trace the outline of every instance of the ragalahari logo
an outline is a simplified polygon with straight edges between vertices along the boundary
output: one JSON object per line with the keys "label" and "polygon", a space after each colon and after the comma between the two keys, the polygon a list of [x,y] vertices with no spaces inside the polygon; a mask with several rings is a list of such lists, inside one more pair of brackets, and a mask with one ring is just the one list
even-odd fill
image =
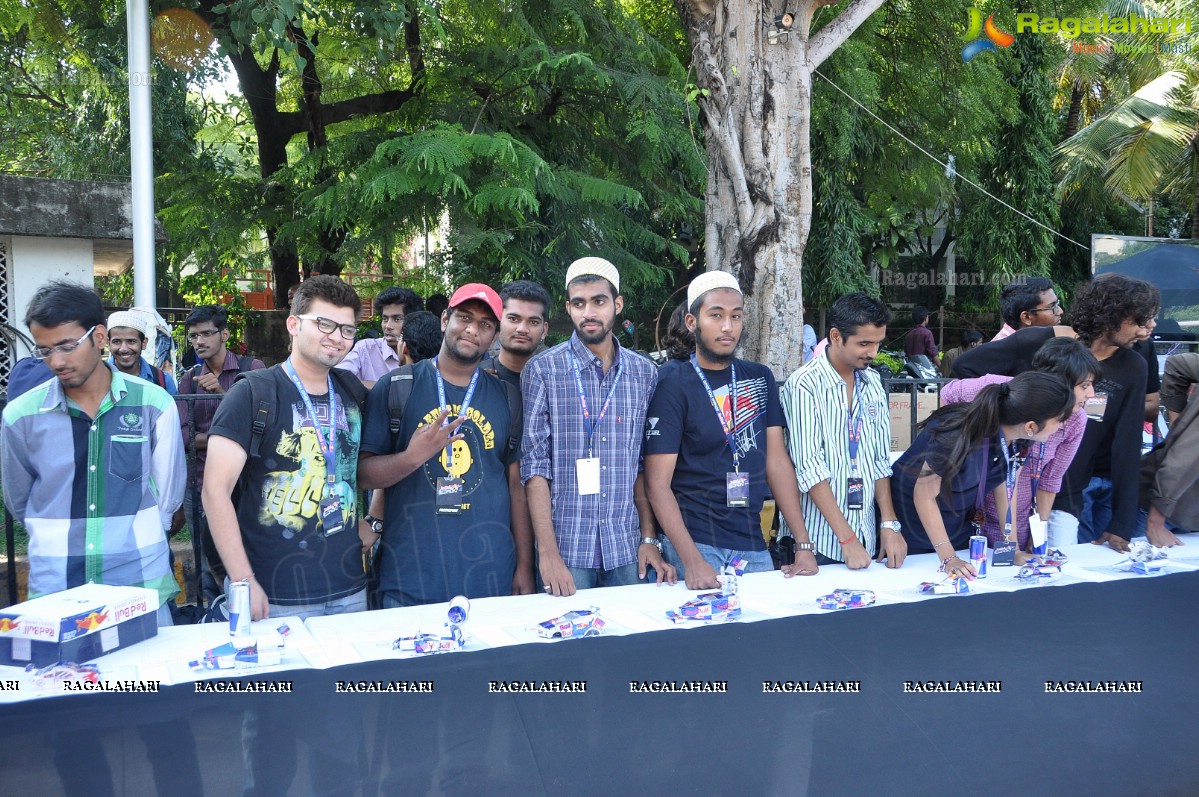
{"label": "ragalahari logo", "polygon": [[964,62],[969,62],[980,53],[1009,47],[1014,41],[1014,36],[1003,31],[996,26],[993,19],[993,15],[988,16],[984,24],[981,11],[976,8],[971,8],[969,14],[970,21],[968,31],[961,37],[969,43],[962,49],[962,57]]}

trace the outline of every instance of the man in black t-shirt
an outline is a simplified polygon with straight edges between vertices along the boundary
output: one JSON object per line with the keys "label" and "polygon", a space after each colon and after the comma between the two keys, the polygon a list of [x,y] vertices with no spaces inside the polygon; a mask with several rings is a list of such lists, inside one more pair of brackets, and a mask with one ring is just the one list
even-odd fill
{"label": "man in black t-shirt", "polygon": [[525,365],[543,344],[548,332],[548,316],[550,297],[545,288],[534,282],[525,279],[505,283],[499,293],[503,309],[498,332],[499,351],[497,355],[484,357],[481,367],[514,386],[519,391],[521,387],[520,377]]}
{"label": "man in black t-shirt", "polygon": [[644,448],[647,491],[660,527],[668,539],[663,544],[663,557],[676,567],[690,589],[718,588],[717,573],[737,556],[747,562],[745,572],[763,572],[775,569],[761,532],[759,515],[769,486],[797,541],[807,547],[797,554],[798,573],[813,574],[818,570],[805,529],[795,472],[786,450],[783,413],[775,377],[768,367],[733,357],[743,332],[743,296],[733,275],[714,270],[697,277],[688,288],[687,328],[695,335],[696,351],[688,361],[671,360],[659,369],[657,385],[647,413]]}
{"label": "man in black t-shirt", "polygon": [[502,309],[499,297],[490,287],[473,282],[456,290],[442,319],[445,336],[438,356],[413,366],[411,391],[403,410],[399,432],[392,436],[389,397],[394,372],[380,379],[369,394],[359,470],[363,488],[385,490],[385,512],[377,565],[383,608],[445,602],[460,594],[472,598],[533,592],[532,533],[526,517],[511,511],[510,489],[519,487],[520,416],[512,417],[507,387],[478,366],[496,334]]}
{"label": "man in black t-shirt", "polygon": [[254,421],[266,422],[247,377],[237,381],[225,395],[209,428],[203,499],[211,533],[231,581],[249,579],[253,617],[322,615],[366,609],[365,578],[361,556],[363,544],[373,542],[368,527],[360,526],[357,493],[357,463],[362,417],[357,394],[348,387],[352,381],[329,371],[352,346],[361,305],[353,288],[335,277],[306,279],[295,295],[287,325],[292,338],[292,353],[284,363],[246,375],[266,380],[256,398],[272,406],[273,421],[255,440]]}

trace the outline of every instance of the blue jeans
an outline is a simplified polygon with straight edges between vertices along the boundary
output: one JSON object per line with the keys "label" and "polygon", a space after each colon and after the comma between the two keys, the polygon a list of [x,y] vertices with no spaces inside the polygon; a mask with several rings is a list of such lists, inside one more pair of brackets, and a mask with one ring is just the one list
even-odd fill
{"label": "blue jeans", "polygon": [[1093,475],[1083,493],[1083,506],[1079,520],[1078,543],[1092,542],[1100,538],[1109,528],[1112,517],[1112,481],[1108,478]]}
{"label": "blue jeans", "polygon": [[341,598],[326,601],[299,605],[285,605],[269,604],[270,617],[296,617],[302,620],[312,617],[334,615],[363,611],[367,610],[367,593],[365,589]]}
{"label": "blue jeans", "polygon": [[[725,548],[720,548],[700,543],[695,544],[705,561],[718,572],[738,556],[746,561],[744,573],[769,572],[774,570],[773,560],[768,550],[756,551],[741,551]],[[677,577],[682,581],[685,577],[685,569],[677,551],[667,538],[663,537],[663,558],[677,569]]]}
{"label": "blue jeans", "polygon": [[638,566],[637,561],[629,564],[606,570],[595,568],[584,568],[568,567],[575,584],[576,589],[588,589],[599,587],[625,586],[634,584],[643,583],[638,577]]}

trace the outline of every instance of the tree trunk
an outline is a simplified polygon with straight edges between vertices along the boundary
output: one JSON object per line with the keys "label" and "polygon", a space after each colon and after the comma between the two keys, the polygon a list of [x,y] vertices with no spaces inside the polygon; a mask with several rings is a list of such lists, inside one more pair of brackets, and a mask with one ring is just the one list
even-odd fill
{"label": "tree trunk", "polygon": [[1072,85],[1069,109],[1063,133],[1063,141],[1067,140],[1079,131],[1081,120],[1082,102],[1085,96],[1085,88],[1080,81],[1075,81]]}
{"label": "tree trunk", "polygon": [[[735,274],[746,297],[747,323],[743,346],[746,357],[768,365],[780,379],[799,366],[802,358],[802,260],[811,224],[813,207],[810,132],[812,73],[884,0],[856,0],[810,39],[811,16],[836,0],[800,0],[786,5],[782,0],[750,3],[739,0],[675,0],[693,51],[709,160],[706,217],[706,266]],[[779,31],[774,19],[788,9],[795,14],[790,31]]]}

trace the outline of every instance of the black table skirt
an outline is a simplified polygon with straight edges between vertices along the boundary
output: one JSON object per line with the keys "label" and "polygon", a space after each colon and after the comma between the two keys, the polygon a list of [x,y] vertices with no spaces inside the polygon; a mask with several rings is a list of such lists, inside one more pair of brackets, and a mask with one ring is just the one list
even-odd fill
{"label": "black table skirt", "polygon": [[[247,712],[268,718],[283,739],[299,735],[297,762],[273,774],[274,785],[291,783],[290,794],[311,794],[315,749],[357,750],[365,794],[530,795],[866,795],[1199,795],[1199,758],[1194,737],[1199,729],[1199,638],[1193,624],[1199,599],[1199,573],[937,600],[694,630],[661,632],[275,674],[264,679],[292,681],[293,694],[198,694],[191,683],[148,695],[101,694],[0,706],[0,795],[60,794],[64,780],[83,783],[89,793],[141,794],[166,793],[240,794],[243,783],[242,725]],[[432,680],[433,693],[338,694],[336,682]],[[860,693],[763,693],[763,681],[859,681]],[[1000,693],[904,693],[904,681],[1003,682]],[[1138,693],[1046,693],[1046,681],[1141,682]],[[725,693],[631,693],[630,681],[727,683]],[[490,692],[491,682],[586,682],[586,693]],[[79,747],[77,763],[63,752],[65,738]],[[148,758],[173,760],[155,773]],[[195,760],[202,784],[186,775]]]}

